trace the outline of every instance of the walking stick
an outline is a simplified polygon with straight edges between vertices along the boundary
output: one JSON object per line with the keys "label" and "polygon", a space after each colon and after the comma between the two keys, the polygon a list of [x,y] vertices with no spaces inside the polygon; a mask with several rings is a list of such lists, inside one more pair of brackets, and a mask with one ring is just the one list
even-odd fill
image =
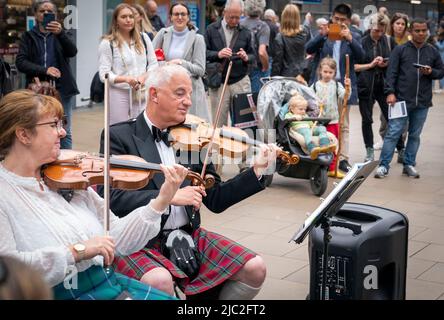
{"label": "walking stick", "polygon": [[[335,177],[337,177],[338,173],[339,157],[342,151],[342,135],[341,133],[343,128],[345,116],[346,115],[348,106],[347,107],[349,96],[350,98],[350,85],[345,85],[345,93],[344,95],[342,109],[340,113],[339,125],[338,140],[339,146],[336,157],[335,173]],[[346,72],[345,79],[349,79],[350,69],[349,55],[346,55]]]}

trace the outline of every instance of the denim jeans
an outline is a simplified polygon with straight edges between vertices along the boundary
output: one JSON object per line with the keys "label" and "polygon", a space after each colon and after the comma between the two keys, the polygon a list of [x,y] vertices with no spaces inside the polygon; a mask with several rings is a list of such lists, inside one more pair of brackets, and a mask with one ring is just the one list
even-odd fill
{"label": "denim jeans", "polygon": [[425,121],[426,121],[429,108],[416,108],[408,111],[408,116],[403,118],[391,119],[388,124],[388,130],[384,138],[384,142],[380,158],[380,164],[388,169],[390,168],[390,164],[392,160],[396,144],[399,138],[402,134],[407,121],[409,122],[408,129],[408,138],[404,156],[404,165],[416,166],[416,157],[420,144],[420,137]]}
{"label": "denim jeans", "polygon": [[252,93],[259,92],[263,85],[260,80],[262,78],[271,76],[270,75],[269,70],[268,70],[264,72],[259,69],[254,69],[253,71],[252,69],[249,75],[251,81],[251,85]]}
{"label": "denim jeans", "polygon": [[72,110],[75,106],[76,100],[75,96],[68,97],[62,96],[61,98],[63,107],[64,109],[64,114],[67,120],[67,124],[65,128],[66,133],[66,137],[62,139],[61,140],[61,149],[72,149],[72,134],[71,130],[72,118]]}

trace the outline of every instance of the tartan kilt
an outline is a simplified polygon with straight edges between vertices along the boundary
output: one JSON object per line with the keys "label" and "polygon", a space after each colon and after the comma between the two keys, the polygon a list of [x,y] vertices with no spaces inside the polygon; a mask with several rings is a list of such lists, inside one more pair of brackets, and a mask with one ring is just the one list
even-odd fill
{"label": "tartan kilt", "polygon": [[240,270],[250,259],[254,258],[257,254],[230,239],[216,233],[200,228],[193,232],[192,236],[198,252],[198,257],[200,264],[199,275],[191,281],[186,274],[159,252],[160,244],[160,239],[156,240],[152,248],[145,248],[129,256],[116,257],[114,261],[114,266],[118,272],[135,279],[140,280],[143,275],[153,269],[159,267],[166,268],[171,274],[177,284],[186,295],[193,295],[201,293],[217,286],[230,278]]}

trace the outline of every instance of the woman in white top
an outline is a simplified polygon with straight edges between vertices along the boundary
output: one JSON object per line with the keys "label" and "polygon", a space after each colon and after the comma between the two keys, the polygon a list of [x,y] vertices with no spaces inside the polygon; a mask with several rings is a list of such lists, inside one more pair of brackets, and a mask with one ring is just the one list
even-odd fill
{"label": "woman in white top", "polygon": [[157,61],[151,41],[145,33],[141,33],[135,21],[133,10],[128,4],[122,3],[114,10],[113,17],[109,33],[102,40],[99,47],[99,72],[101,80],[104,81],[106,74],[109,74],[110,82],[110,123],[112,124],[130,119],[138,116],[145,108],[146,95],[145,84],[147,73],[152,68],[158,66]]}
{"label": "woman in white top", "polygon": [[165,54],[167,64],[177,64],[182,66],[189,71],[192,81],[192,105],[188,112],[211,122],[207,101],[207,96],[202,79],[205,73],[206,55],[206,46],[203,36],[197,33],[197,28],[190,23],[190,12],[187,6],[182,3],[175,3],[170,8],[170,18],[173,25],[167,28],[161,29],[155,37],[153,41],[153,45],[155,49],[162,48]]}
{"label": "woman in white top", "polygon": [[[56,160],[60,152],[60,139],[66,135],[62,122],[63,109],[60,103],[54,98],[37,94],[27,90],[20,90],[9,94],[0,101],[0,235],[0,256],[10,256],[18,259],[40,271],[54,291],[55,299],[114,299],[124,290],[129,292],[135,298],[144,298],[150,289],[150,299],[161,299],[168,298],[165,294],[113,272],[106,274],[102,264],[111,265],[115,255],[127,255],[142,249],[150,239],[157,235],[160,229],[161,216],[167,209],[171,200],[187,174],[187,169],[179,166],[161,168],[166,178],[158,196],[146,206],[137,209],[121,220],[110,212],[110,236],[103,236],[103,200],[92,189],[75,191],[70,199],[48,188],[42,178],[41,172],[42,166]],[[66,277],[76,274],[76,286]]]}

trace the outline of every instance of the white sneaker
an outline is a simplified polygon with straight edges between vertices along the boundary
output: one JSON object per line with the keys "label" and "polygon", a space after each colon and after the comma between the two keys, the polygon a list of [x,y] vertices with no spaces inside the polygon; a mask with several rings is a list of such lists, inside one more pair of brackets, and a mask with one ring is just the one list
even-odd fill
{"label": "white sneaker", "polygon": [[373,148],[375,149],[373,150],[381,150],[383,146],[383,141],[380,141],[376,143]]}
{"label": "white sneaker", "polygon": [[374,176],[374,177],[378,179],[382,179],[386,177],[388,174],[388,170],[385,166],[381,165],[380,165],[377,170]]}

